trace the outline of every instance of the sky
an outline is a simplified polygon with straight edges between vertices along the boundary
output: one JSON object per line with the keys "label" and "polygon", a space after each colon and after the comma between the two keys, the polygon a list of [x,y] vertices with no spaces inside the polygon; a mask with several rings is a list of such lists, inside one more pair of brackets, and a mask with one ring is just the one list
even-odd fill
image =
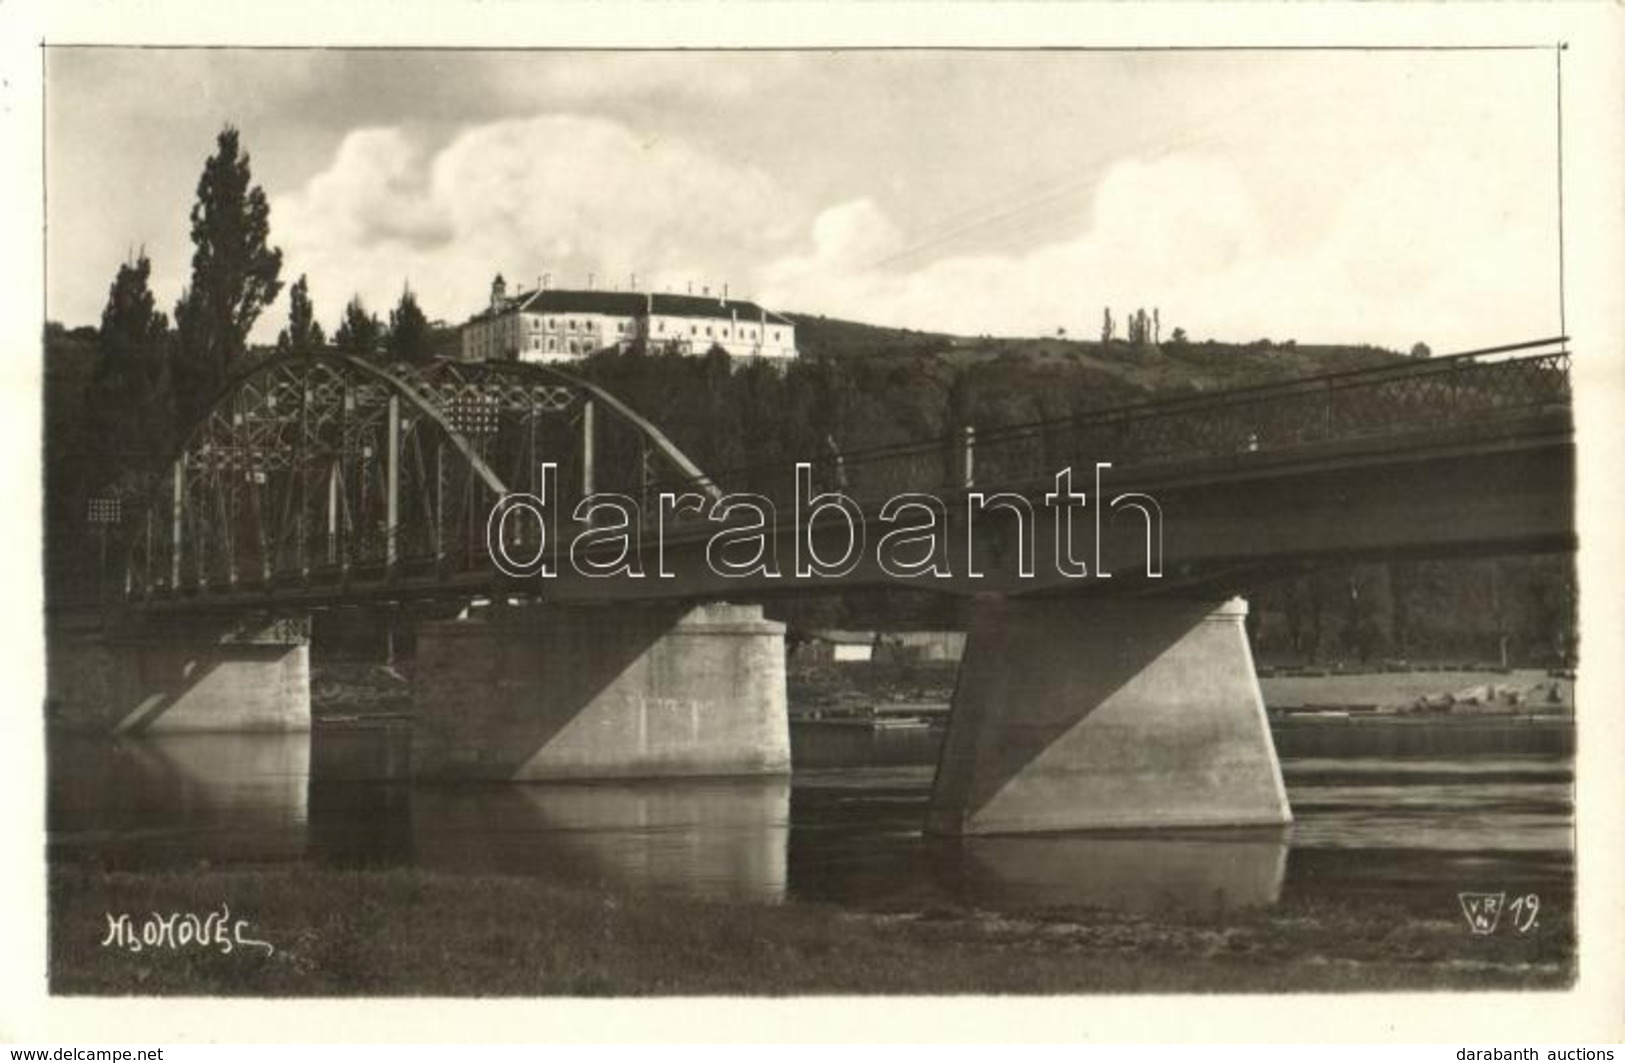
{"label": "sky", "polygon": [[[270,204],[272,241],[284,251],[284,282],[307,275],[318,318],[331,330],[353,294],[383,317],[408,285],[430,317],[457,324],[484,306],[495,273],[516,285],[728,292],[782,310],[965,334],[1098,336],[1103,309],[1158,308],[1166,337],[1177,325],[1193,339],[1429,345],[1438,353],[1550,336],[1559,332],[1556,77],[1551,51],[984,51],[516,52],[48,48],[45,63],[47,317],[72,325],[97,323],[119,263],[144,249],[160,306],[171,309],[189,273],[188,215],[200,171],[223,125],[235,125]],[[286,322],[286,291],[256,324],[254,339],[267,343]]]}

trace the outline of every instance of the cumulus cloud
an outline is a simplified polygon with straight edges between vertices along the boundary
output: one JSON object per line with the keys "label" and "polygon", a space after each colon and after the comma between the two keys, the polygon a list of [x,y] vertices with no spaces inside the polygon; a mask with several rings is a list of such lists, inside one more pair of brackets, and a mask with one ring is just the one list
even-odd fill
{"label": "cumulus cloud", "polygon": [[[1327,342],[1369,340],[1403,348],[1424,339],[1440,350],[1529,338],[1549,327],[1556,296],[1541,264],[1555,259],[1544,190],[1477,180],[1479,161],[1440,150],[1369,170],[1318,205],[1224,161],[1189,155],[1119,162],[1108,169],[1096,189],[1091,210],[1078,218],[1057,218],[1048,237],[1021,253],[950,255],[916,267],[907,254],[908,244],[874,202],[863,201],[835,206],[818,215],[802,253],[777,261],[763,272],[766,298],[780,304],[866,320],[965,333],[1034,334],[1065,327],[1075,335],[1094,333],[1103,308],[1160,307],[1165,333],[1180,324],[1193,336],[1245,341],[1261,337]],[[1284,243],[1267,239],[1273,211],[1323,215],[1313,240]]]}
{"label": "cumulus cloud", "polygon": [[397,128],[355,130],[343,140],[331,165],[312,179],[301,193],[275,205],[279,228],[296,247],[301,240],[353,248],[363,252],[379,246],[432,249],[449,241],[452,235],[448,206],[437,198],[427,184],[423,150]]}
{"label": "cumulus cloud", "polygon": [[766,285],[777,301],[800,306],[830,307],[830,312],[966,333],[1048,331],[1060,325],[1079,329],[1086,314],[1098,315],[1101,307],[1155,303],[1159,293],[1193,288],[1248,269],[1260,254],[1256,205],[1235,173],[1208,161],[1180,158],[1155,163],[1125,162],[1108,169],[1097,187],[1091,210],[1081,217],[1058,218],[1047,237],[1023,253],[954,255],[916,266],[901,236],[871,201],[844,204],[821,213],[812,228],[811,253],[779,262],[767,271]]}
{"label": "cumulus cloud", "polygon": [[[1016,251],[955,252],[930,232],[906,232],[872,196],[817,207],[747,160],[702,150],[666,132],[647,134],[606,118],[553,114],[473,126],[431,149],[395,127],[350,133],[323,172],[272,206],[291,275],[308,272],[323,320],[333,319],[353,291],[382,313],[408,280],[431,315],[458,322],[482,305],[493,272],[527,285],[545,271],[557,287],[622,283],[631,272],[659,288],[723,284],[778,308],[969,334],[1094,333],[1103,308],[1159,307],[1165,334],[1179,324],[1194,338],[1380,342],[1402,347],[1423,339],[1439,349],[1525,338],[1546,327],[1556,295],[1542,286],[1554,239],[1542,189],[1475,180],[1481,160],[1439,149],[1361,170],[1333,193],[1276,178],[1271,168],[1194,152],[1118,160],[1102,172],[1087,208],[1016,219],[1036,236]],[[1298,239],[1281,240],[1281,228],[1296,223]]]}
{"label": "cumulus cloud", "polygon": [[688,281],[742,291],[760,262],[787,252],[799,230],[793,195],[756,167],[705,153],[669,136],[642,136],[618,122],[577,115],[546,115],[473,126],[432,150],[397,128],[362,129],[346,136],[329,165],[298,190],[273,202],[273,220],[291,275],[309,274],[319,314],[332,319],[353,292],[380,312],[392,304],[408,281],[430,314],[458,322],[483,304],[490,279],[498,271],[523,284],[550,272],[554,286],[582,286],[593,273],[601,287],[625,282],[629,274],[681,291]]}
{"label": "cumulus cloud", "polygon": [[[48,52],[49,313],[72,323],[96,320],[112,270],[132,243],[151,252],[160,302],[172,306],[191,258],[185,223],[200,165],[223,121],[239,124],[272,204],[272,237],[286,252],[288,280],[307,272],[324,325],[354,291],[382,312],[409,280],[430,314],[457,322],[482,305],[493,272],[527,285],[545,271],[559,285],[627,278],[674,287],[723,283],[782,308],[973,333],[1094,332],[1103,307],[1153,306],[1197,337],[1428,341],[1438,349],[1554,328],[1556,253],[1550,58],[1527,53],[1330,53],[1097,56],[1064,53],[251,51],[65,50]],[[262,315],[255,340],[271,339],[286,317],[285,303]],[[153,108],[149,85],[164,84],[188,105]]]}

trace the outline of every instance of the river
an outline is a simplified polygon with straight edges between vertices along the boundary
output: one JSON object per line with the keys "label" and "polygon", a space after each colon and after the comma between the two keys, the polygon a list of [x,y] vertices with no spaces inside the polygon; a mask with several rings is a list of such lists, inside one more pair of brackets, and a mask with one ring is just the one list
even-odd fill
{"label": "river", "polygon": [[410,867],[457,873],[490,872],[758,902],[821,901],[852,908],[921,910],[966,905],[995,911],[1077,905],[1138,911],[1269,906],[1289,900],[1397,904],[1418,914],[1449,914],[1463,891],[1502,892],[1564,904],[1572,893],[1572,762],[1566,755],[1483,752],[1453,756],[1285,756],[1282,765],[1296,821],[1285,830],[1125,832],[963,839],[927,838],[920,830],[931,783],[930,736],[904,734],[857,739],[837,730],[796,731],[797,768],[792,778],[554,785],[414,785],[405,781],[410,738],[404,729],[377,728],[296,735],[197,735],[120,739],[53,734],[49,746],[48,850],[50,862],[144,869],[303,862],[342,867]]}

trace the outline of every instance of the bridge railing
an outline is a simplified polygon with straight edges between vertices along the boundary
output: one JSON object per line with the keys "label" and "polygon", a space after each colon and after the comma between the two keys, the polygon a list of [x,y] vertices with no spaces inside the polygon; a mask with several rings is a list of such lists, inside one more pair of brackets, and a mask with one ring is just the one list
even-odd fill
{"label": "bridge railing", "polygon": [[990,481],[1013,483],[1048,474],[1071,461],[1107,461],[1124,466],[1210,458],[1229,454],[1272,453],[1307,445],[1343,442],[1446,428],[1570,405],[1567,348],[1489,362],[1483,355],[1527,348],[1520,346],[1438,359],[1082,414],[1067,420],[1011,427],[979,438],[974,462]]}

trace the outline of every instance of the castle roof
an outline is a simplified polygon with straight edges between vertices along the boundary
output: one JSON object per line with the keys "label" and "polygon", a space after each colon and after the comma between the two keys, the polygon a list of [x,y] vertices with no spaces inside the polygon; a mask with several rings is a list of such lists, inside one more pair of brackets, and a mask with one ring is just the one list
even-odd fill
{"label": "castle roof", "polygon": [[638,317],[647,313],[674,318],[729,318],[736,315],[741,321],[758,321],[764,319],[774,324],[793,325],[790,320],[751,301],[708,296],[586,290],[544,289],[525,292],[504,300],[500,309],[489,309],[475,315],[475,319],[511,312],[550,313],[591,313],[623,317]]}

